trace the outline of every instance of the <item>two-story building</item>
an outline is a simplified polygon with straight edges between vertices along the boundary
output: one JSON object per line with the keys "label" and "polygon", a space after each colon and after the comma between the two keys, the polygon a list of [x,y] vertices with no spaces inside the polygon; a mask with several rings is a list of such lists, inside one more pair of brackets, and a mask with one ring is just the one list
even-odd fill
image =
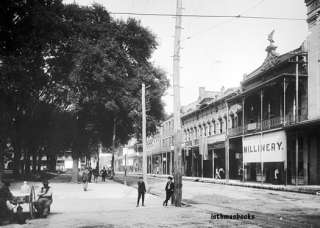
{"label": "two-story building", "polygon": [[[209,93],[200,87],[198,100],[182,108],[181,119],[183,133],[182,156],[182,162],[185,176],[220,178],[235,179],[243,181],[253,181],[283,184],[320,184],[320,60],[320,5],[319,0],[305,0],[308,10],[308,21],[310,33],[306,40],[299,48],[281,55],[277,53],[273,38],[273,32],[268,36],[269,44],[266,49],[267,55],[263,63],[254,72],[244,75],[240,88],[233,88]],[[152,154],[161,154],[161,168],[168,157],[162,153],[166,144],[163,140],[167,137],[162,127],[155,140],[150,138],[150,145],[153,149]],[[170,135],[173,147],[173,125]],[[173,148],[170,148],[171,163],[173,156]],[[149,164],[159,164],[151,158]],[[148,169],[150,173],[155,173],[152,169]]]}

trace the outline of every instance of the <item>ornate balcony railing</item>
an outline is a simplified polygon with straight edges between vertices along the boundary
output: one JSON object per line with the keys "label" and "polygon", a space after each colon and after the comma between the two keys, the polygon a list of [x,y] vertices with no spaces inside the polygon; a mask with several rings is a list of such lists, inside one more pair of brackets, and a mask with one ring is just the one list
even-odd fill
{"label": "ornate balcony railing", "polygon": [[245,126],[245,132],[255,132],[261,130],[261,123],[259,122],[255,122],[247,124]]}
{"label": "ornate balcony railing", "polygon": [[243,127],[241,126],[233,128],[229,128],[228,132],[229,134],[229,136],[233,136],[240,135],[243,133]]}
{"label": "ornate balcony railing", "polygon": [[276,117],[266,120],[265,119],[262,123],[262,129],[264,130],[271,129],[279,127],[281,127],[283,124],[282,118],[279,116],[280,117]]}
{"label": "ornate balcony railing", "polygon": [[215,142],[225,141],[226,137],[226,134],[224,133],[220,133],[222,134],[215,134],[207,137],[207,140],[208,144],[217,143]]}

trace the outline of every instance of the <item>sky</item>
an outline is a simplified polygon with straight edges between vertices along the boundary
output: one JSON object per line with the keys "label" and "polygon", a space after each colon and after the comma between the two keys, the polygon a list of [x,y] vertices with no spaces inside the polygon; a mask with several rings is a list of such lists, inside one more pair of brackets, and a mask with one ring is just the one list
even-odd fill
{"label": "sky", "polygon": [[[211,91],[219,91],[223,86],[226,88],[239,86],[244,74],[248,74],[261,65],[266,56],[265,49],[268,45],[267,36],[274,29],[274,38],[278,53],[283,54],[299,47],[307,37],[308,33],[307,23],[303,20],[296,21],[244,19],[216,18],[198,18],[182,17],[182,23],[180,75],[181,91],[181,105],[186,105],[198,99],[198,88],[202,86]],[[201,0],[182,0],[184,14],[219,15],[230,15],[257,16],[293,18],[306,18],[306,8],[304,0]],[[151,61],[166,72],[172,86],[173,51],[175,18],[171,17],[143,16],[130,16],[139,19],[142,25],[150,30],[155,35],[159,45],[153,54]],[[176,0],[64,0],[65,3],[75,2],[81,5],[90,5],[94,3],[102,4],[110,12],[157,13],[168,13],[175,14]],[[173,107],[173,92],[171,86],[163,98],[165,109],[168,114],[172,113]],[[113,14],[112,17],[126,20],[129,16]]]}

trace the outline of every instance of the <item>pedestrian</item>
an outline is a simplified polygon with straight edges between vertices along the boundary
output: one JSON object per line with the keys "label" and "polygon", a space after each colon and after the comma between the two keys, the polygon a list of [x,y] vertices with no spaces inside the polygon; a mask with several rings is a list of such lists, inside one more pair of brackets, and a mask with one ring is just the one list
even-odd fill
{"label": "pedestrian", "polygon": [[225,173],[223,168],[220,168],[219,171],[220,178],[223,179],[225,178]]}
{"label": "pedestrian", "polygon": [[107,172],[107,171],[105,167],[103,167],[103,169],[101,171],[102,180],[104,183],[106,178]]}
{"label": "pedestrian", "polygon": [[93,170],[94,182],[97,183],[99,175],[99,169],[97,168]]}
{"label": "pedestrian", "polygon": [[92,175],[92,169],[90,166],[88,170],[89,171],[88,178],[88,182],[91,183]]}
{"label": "pedestrian", "polygon": [[220,169],[216,168],[215,173],[215,178],[217,179],[221,179],[221,177],[219,173],[219,170]]}
{"label": "pedestrian", "polygon": [[139,177],[138,184],[138,191],[137,206],[135,207],[139,207],[139,202],[141,197],[142,199],[142,206],[146,206],[144,204],[144,199],[146,191],[145,183],[144,182],[142,178],[143,177]]}
{"label": "pedestrian", "polygon": [[85,168],[82,175],[83,189],[85,191],[87,191],[88,186],[89,174],[89,170],[86,168]]}
{"label": "pedestrian", "polygon": [[167,206],[167,204],[169,200],[172,196],[174,192],[174,183],[172,181],[173,178],[170,175],[168,178],[168,182],[166,184],[165,188],[166,194],[166,198],[164,202],[163,201],[163,206]]}
{"label": "pedestrian", "polygon": [[280,173],[278,168],[277,167],[274,171],[274,184],[279,184],[279,175]]}
{"label": "pedestrian", "polygon": [[38,193],[39,198],[38,199],[34,204],[35,207],[40,217],[46,218],[50,211],[50,206],[52,203],[52,191],[50,186],[48,180],[44,180],[43,183],[43,187],[42,185],[39,195]]}

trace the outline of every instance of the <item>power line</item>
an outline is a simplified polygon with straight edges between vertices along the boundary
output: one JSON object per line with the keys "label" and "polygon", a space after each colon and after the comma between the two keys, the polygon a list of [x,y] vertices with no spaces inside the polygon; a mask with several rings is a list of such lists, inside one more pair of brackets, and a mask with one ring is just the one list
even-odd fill
{"label": "power line", "polygon": [[128,12],[109,12],[110,14],[119,15],[123,15],[142,16],[150,16],[169,17],[174,17],[179,16],[183,17],[202,18],[231,18],[248,19],[267,20],[279,20],[298,21],[306,21],[306,19],[302,18],[296,18],[282,17],[278,17],[258,16],[244,16],[240,14],[238,15],[211,15],[191,14],[181,14],[161,13],[148,13]]}
{"label": "power line", "polygon": [[[222,26],[232,22],[236,20],[238,18],[232,18],[230,19],[225,21],[221,23],[219,23],[209,28],[204,31],[196,33],[192,35],[189,35],[186,39],[186,40],[190,40],[190,39],[200,35],[214,29],[216,29]],[[238,14],[241,15],[247,13],[253,9],[257,8],[260,5],[264,2],[264,0],[260,0],[253,5],[249,7],[243,11]]]}

